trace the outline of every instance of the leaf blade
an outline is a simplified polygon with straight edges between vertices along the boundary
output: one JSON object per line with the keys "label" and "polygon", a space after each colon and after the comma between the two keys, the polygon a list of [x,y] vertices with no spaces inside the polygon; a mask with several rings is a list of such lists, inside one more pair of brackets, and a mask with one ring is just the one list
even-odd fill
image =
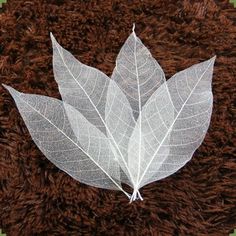
{"label": "leaf blade", "polygon": [[53,47],[53,70],[55,79],[58,84],[60,93],[63,101],[72,106],[81,112],[88,120],[90,122],[98,128],[104,133],[106,133],[104,118],[105,106],[107,90],[109,83],[109,78],[102,72],[92,67],[86,65],[77,60],[72,54],[59,45],[52,33],[50,34]]}
{"label": "leaf blade", "polygon": [[[116,60],[116,66],[114,70],[111,78],[115,81],[126,96],[130,104],[133,111],[134,119],[137,120],[139,116],[143,116],[142,115],[141,111],[148,99],[161,84],[165,82],[165,77],[163,72],[160,66],[152,56],[148,49],[144,46],[140,39],[137,37],[133,27],[133,31],[125,42],[120,51]],[[136,176],[135,170],[131,171],[134,181],[137,182],[140,174],[141,148],[142,144],[141,127],[142,123],[140,123],[139,135],[140,136],[136,138],[139,140],[138,147],[137,160],[139,164],[135,167],[137,167],[138,174]]]}
{"label": "leaf blade", "polygon": [[[103,168],[104,162],[98,161],[93,158],[87,153],[84,150],[74,134],[66,117],[66,112],[63,103],[59,100],[45,96],[26,94],[20,93],[11,87],[4,85],[4,86],[10,93],[14,99],[20,112],[31,135],[36,144],[39,148],[51,162],[74,178],[89,185],[99,187],[111,189],[118,189],[124,192],[119,183],[119,178],[115,179],[110,176],[109,169]],[[78,111],[67,104],[66,106],[72,109],[78,116]],[[74,165],[79,163],[89,169],[86,169],[78,165]],[[88,171],[92,171],[95,173],[88,175]],[[119,174],[118,165],[117,167],[117,173]],[[91,125],[95,130],[96,128],[92,124]],[[61,151],[56,149],[61,148]],[[67,157],[65,152],[68,152]],[[83,121],[86,122],[85,117]],[[43,136],[41,132],[45,133]],[[79,155],[80,160],[77,159]],[[61,117],[65,117],[62,120]],[[92,179],[88,178],[92,177]]]}
{"label": "leaf blade", "polygon": [[[171,123],[166,124],[166,129],[163,130],[164,134],[146,166],[143,171],[142,175],[139,180],[139,188],[149,183],[165,177],[173,173],[183,166],[186,162],[190,160],[194,152],[200,145],[203,140],[210,122],[212,106],[212,101],[211,81],[215,56],[209,60],[198,64],[178,73],[166,82],[171,98],[168,102],[170,108],[169,110],[175,111],[174,117],[172,119]],[[200,125],[196,127],[192,126],[192,123],[188,124],[179,120],[186,118],[186,114],[192,114],[191,112],[195,111],[195,114],[202,113],[204,109],[208,112],[206,116],[200,116],[198,122]],[[143,115],[149,111],[147,110],[156,105],[149,102],[156,99],[152,98],[161,94],[161,91],[157,91],[150,99],[145,106],[143,110]],[[188,133],[187,134],[186,127],[178,131],[186,131],[182,133],[178,133],[174,130],[179,128],[177,122],[180,122],[179,126],[184,125],[190,130],[195,128],[195,130]],[[180,157],[174,158],[176,156],[182,156],[182,161],[173,168],[174,165],[169,165],[179,161]],[[144,130],[147,126],[148,120],[142,120]],[[153,162],[156,158],[158,161],[156,166],[152,167]],[[150,176],[145,177],[148,171],[155,173]],[[195,100],[199,98],[202,98],[202,104]],[[197,137],[196,133],[202,133],[202,136]],[[176,82],[182,85],[176,88]],[[185,141],[181,145],[178,140]],[[162,89],[165,87],[160,87],[159,90]],[[191,109],[187,108],[188,106],[192,107]],[[197,73],[193,73],[196,69]],[[188,80],[186,80],[186,72]],[[188,87],[192,89],[187,90]],[[144,134],[146,131],[142,130]],[[185,144],[187,147],[183,148]],[[160,172],[164,172],[161,175]]]}
{"label": "leaf blade", "polygon": [[125,175],[121,177],[121,181],[133,187],[134,186],[134,182],[132,174],[129,169],[127,163],[128,165],[128,145],[129,139],[133,131],[135,125],[135,121],[133,117],[133,112],[127,99],[123,92],[119,88],[117,84],[111,79],[108,89],[107,95],[107,99],[105,111],[105,118],[106,124],[111,133],[108,132],[108,137],[112,136],[117,144],[118,148],[121,153],[117,153],[117,159]]}
{"label": "leaf blade", "polygon": [[149,98],[161,84],[165,82],[165,78],[164,73],[162,69],[158,63],[152,56],[150,52],[136,35],[133,28],[133,31],[125,42],[120,51],[117,57],[116,62],[116,66],[114,70],[111,78],[115,81],[127,97],[134,112],[135,121],[137,119],[142,108]]}

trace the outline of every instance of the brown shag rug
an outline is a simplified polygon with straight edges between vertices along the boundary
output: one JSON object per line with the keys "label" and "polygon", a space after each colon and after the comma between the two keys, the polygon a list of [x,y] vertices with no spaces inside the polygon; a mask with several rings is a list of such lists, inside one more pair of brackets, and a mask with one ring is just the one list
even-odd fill
{"label": "brown shag rug", "polygon": [[236,93],[236,9],[226,0],[178,0],[108,0],[104,1],[74,0],[8,0],[0,11],[0,81],[26,93],[36,93],[60,98],[57,86],[53,78],[52,65],[52,50],[49,33],[53,32],[59,43],[84,63],[98,68],[110,75],[115,65],[115,59],[123,43],[130,33],[134,21],[136,25],[136,32],[163,68],[168,78],[175,73],[189,66],[217,55],[213,80],[214,108],[210,127],[204,142],[187,165],[172,176],[144,187],[141,191],[144,201],[137,201],[131,204],[123,193],[116,191],[103,190],[87,186],[76,181],[50,163],[38,149],[32,140],[22,119],[9,93],[0,85],[0,227],[8,236],[61,235],[148,235],[226,236],[236,228],[236,167],[234,126],[235,114],[233,103]]}

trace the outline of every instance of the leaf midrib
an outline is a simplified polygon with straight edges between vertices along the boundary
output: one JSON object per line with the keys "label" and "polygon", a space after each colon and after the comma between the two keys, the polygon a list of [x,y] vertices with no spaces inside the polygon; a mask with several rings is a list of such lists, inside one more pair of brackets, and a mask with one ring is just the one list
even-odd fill
{"label": "leaf midrib", "polygon": [[[139,77],[137,61],[137,54],[136,56],[137,51],[137,47],[136,43],[137,43],[135,32],[133,30],[134,42],[134,61],[136,73],[136,78],[138,94],[138,101],[139,113],[139,117],[140,121],[142,121],[141,106],[141,97],[140,90]],[[135,188],[139,187],[138,186],[139,177],[140,173],[141,159],[141,153],[142,137],[141,138],[142,132],[142,122],[140,122],[139,131],[139,140],[138,163],[138,167],[137,182]]]}

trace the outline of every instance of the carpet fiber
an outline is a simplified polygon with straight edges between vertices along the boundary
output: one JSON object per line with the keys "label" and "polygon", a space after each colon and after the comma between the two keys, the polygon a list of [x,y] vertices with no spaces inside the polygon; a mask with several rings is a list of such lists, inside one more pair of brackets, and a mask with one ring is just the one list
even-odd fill
{"label": "carpet fiber", "polygon": [[213,79],[214,108],[210,127],[203,143],[188,164],[172,176],[144,187],[141,191],[144,201],[137,201],[131,204],[123,193],[90,187],[74,180],[49,162],[34,144],[12,98],[4,88],[0,87],[0,227],[8,236],[37,235],[148,235],[226,236],[236,228],[236,170],[234,125],[235,117],[234,102],[236,91],[236,10],[229,1],[211,0],[185,0],[181,1],[169,0],[125,0],[121,1],[57,0],[8,0],[0,11],[0,60],[1,82],[11,86],[23,92],[45,95],[60,98],[57,86],[53,78],[52,65],[52,51],[49,32],[53,32],[59,43],[84,63],[98,68],[110,76],[115,64],[115,59],[123,43],[130,33],[134,21],[136,25],[136,32],[163,68],[168,78],[176,72],[217,55]]}

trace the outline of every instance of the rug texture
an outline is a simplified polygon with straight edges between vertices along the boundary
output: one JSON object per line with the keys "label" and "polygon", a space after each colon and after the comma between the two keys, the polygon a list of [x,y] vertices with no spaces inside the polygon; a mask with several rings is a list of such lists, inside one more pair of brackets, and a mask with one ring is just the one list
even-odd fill
{"label": "rug texture", "polygon": [[132,24],[136,22],[136,32],[163,68],[168,79],[171,75],[192,65],[217,55],[213,78],[214,107],[210,127],[203,143],[189,163],[172,176],[144,187],[141,191],[144,201],[139,201],[129,204],[127,197],[121,192],[98,189],[79,183],[57,168],[45,158],[33,142],[13,100],[5,89],[0,85],[0,227],[8,236],[59,235],[127,235],[202,236],[226,236],[236,228],[236,197],[235,114],[234,104],[236,92],[236,10],[229,1],[211,0],[142,0],[113,0],[100,1],[76,0],[8,0],[0,11],[0,82],[11,86],[23,92],[45,95],[60,98],[57,85],[53,78],[52,63],[52,50],[49,32],[53,33],[60,44],[84,63],[98,68],[110,76],[115,65],[115,59],[123,43],[131,32]]}

